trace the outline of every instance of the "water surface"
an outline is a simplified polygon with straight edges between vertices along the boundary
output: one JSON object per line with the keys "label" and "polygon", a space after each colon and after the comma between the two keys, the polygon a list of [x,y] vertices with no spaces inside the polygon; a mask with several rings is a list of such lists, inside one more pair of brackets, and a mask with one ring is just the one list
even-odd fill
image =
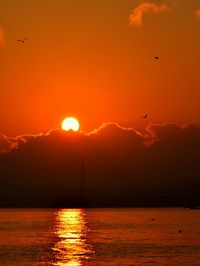
{"label": "water surface", "polygon": [[0,265],[17,265],[21,266],[48,265],[69,265],[73,266],[90,265],[133,265],[141,266],[145,265],[174,266],[200,266],[200,210],[178,209],[71,209],[0,209]]}

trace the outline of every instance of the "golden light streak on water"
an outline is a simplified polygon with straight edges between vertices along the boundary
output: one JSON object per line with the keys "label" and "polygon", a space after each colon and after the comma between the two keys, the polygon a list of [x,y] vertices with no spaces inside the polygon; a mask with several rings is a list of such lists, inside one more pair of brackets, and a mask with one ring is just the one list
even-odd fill
{"label": "golden light streak on water", "polygon": [[87,243],[87,237],[88,229],[85,217],[84,211],[80,209],[72,209],[74,210],[67,209],[63,209],[56,213],[56,224],[54,229],[54,233],[58,239],[53,248],[53,250],[56,254],[56,261],[54,265],[63,266],[80,266],[91,257],[93,253],[91,245]]}

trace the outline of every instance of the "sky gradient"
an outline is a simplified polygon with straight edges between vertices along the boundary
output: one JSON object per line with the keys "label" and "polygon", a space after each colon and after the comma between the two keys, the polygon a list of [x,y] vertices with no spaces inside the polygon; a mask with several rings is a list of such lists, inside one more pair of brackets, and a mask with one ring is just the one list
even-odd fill
{"label": "sky gradient", "polygon": [[[152,123],[162,123],[171,122],[181,124],[200,123],[200,110],[199,106],[200,90],[199,68],[200,56],[200,23],[199,14],[200,4],[198,0],[164,1],[147,1],[146,7],[139,1],[123,0],[119,1],[111,0],[43,0],[39,1],[25,0],[0,0],[0,111],[1,117],[0,132],[10,136],[26,133],[34,133],[54,128],[58,128],[63,118],[69,115],[77,117],[80,121],[81,129],[87,132],[99,126],[104,122],[116,122],[124,126],[142,127],[148,123],[140,117],[148,112]],[[27,42],[21,43],[16,41],[28,36]],[[160,60],[154,60],[153,56],[159,56]]]}

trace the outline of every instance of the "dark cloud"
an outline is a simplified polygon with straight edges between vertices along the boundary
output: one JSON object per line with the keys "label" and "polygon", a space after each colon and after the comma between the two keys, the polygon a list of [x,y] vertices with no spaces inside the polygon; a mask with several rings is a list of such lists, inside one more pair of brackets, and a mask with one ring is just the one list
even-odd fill
{"label": "dark cloud", "polygon": [[14,141],[13,143],[9,138],[4,135],[0,135],[0,153],[7,152],[11,151],[12,148],[16,148],[15,147]]}
{"label": "dark cloud", "polygon": [[87,198],[91,204],[97,205],[106,204],[117,205],[121,203],[127,205],[194,205],[199,202],[200,182],[200,167],[199,163],[200,153],[200,128],[194,125],[183,127],[174,124],[158,125],[150,125],[143,134],[131,128],[125,129],[114,123],[108,123],[88,134],[81,132],[66,132],[59,130],[54,130],[36,135],[25,135],[12,138],[1,137],[0,142],[1,152],[0,159],[1,193],[0,200],[2,205],[12,205],[14,197],[22,205],[39,205],[45,202],[49,205],[64,204],[75,202],[80,194],[81,163],[84,158],[86,175],[85,183]]}

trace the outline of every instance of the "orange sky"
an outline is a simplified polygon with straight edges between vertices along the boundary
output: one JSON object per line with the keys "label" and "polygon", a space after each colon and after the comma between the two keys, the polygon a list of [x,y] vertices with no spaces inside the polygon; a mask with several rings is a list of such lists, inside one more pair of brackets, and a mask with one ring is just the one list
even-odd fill
{"label": "orange sky", "polygon": [[[200,8],[199,0],[161,1],[147,1],[151,4],[144,10],[140,1],[132,0],[44,0],[39,1],[27,0],[1,0],[0,7],[0,132],[9,135],[15,135],[25,133],[33,133],[52,128],[57,128],[64,117],[69,115],[78,117],[83,130],[89,131],[103,122],[114,121],[126,126],[146,125],[140,116],[148,112],[151,116],[151,122],[160,123],[166,122],[189,123],[200,123],[200,110],[199,106],[200,92],[199,66],[200,58],[200,20],[195,12]],[[137,19],[130,24],[130,14],[137,15],[143,13],[139,26]],[[16,40],[28,36],[28,41],[22,44]],[[160,56],[159,60],[152,59],[156,55]],[[162,8],[163,2],[166,8]]]}

